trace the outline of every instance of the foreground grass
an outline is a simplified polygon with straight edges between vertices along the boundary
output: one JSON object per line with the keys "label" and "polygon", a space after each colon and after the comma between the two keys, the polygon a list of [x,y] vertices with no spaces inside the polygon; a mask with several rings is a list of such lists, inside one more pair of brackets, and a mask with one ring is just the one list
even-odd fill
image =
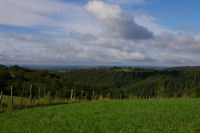
{"label": "foreground grass", "polygon": [[0,114],[0,127],[1,133],[10,133],[14,132],[19,133],[43,133],[70,132],[68,133],[79,132],[87,133],[91,132],[98,133],[103,132],[101,133],[111,132],[115,133],[119,132],[142,133],[169,133],[193,133],[198,132],[198,128],[200,125],[200,99],[149,99],[147,100],[135,100],[113,101],[102,101],[86,102],[67,104],[51,106],[30,108],[31,109],[17,110],[9,110],[5,112]]}

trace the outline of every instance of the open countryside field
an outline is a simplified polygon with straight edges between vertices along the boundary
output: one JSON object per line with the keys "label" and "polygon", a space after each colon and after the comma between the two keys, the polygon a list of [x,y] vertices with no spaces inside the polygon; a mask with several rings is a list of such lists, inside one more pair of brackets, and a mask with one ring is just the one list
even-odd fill
{"label": "open countryside field", "polygon": [[200,99],[138,99],[136,100],[132,100],[100,101],[84,102],[65,104],[52,106],[38,107],[20,110],[8,110],[0,114],[0,125],[1,133],[26,133],[30,132],[35,133],[53,132],[51,133],[69,132],[71,133],[76,132],[80,132],[89,133],[87,132],[100,133],[111,132],[115,133],[119,132],[142,133],[153,133],[158,132],[167,133],[171,132],[172,133],[192,133],[199,132],[200,122]]}

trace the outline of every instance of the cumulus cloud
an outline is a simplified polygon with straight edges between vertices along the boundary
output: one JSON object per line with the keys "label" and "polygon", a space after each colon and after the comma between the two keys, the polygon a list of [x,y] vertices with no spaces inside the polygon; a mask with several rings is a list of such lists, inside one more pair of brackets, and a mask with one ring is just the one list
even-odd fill
{"label": "cumulus cloud", "polygon": [[105,2],[97,1],[91,1],[85,6],[85,10],[89,12],[100,24],[103,28],[107,36],[117,37],[121,38],[130,39],[148,39],[153,37],[153,32],[149,31],[146,27],[140,26],[139,24],[135,23],[134,19],[127,13],[120,8],[119,6],[115,5],[110,5],[103,3]]}

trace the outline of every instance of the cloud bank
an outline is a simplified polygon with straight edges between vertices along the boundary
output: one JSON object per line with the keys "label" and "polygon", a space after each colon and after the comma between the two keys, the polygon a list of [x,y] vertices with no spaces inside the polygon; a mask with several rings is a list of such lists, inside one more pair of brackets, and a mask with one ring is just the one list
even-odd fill
{"label": "cloud bank", "polygon": [[[148,40],[132,41],[121,39],[113,39],[90,35],[78,35],[73,39],[47,39],[36,36],[24,35],[19,35],[0,32],[0,40],[1,44],[0,55],[0,61],[5,63],[14,62],[19,62],[24,64],[28,63],[33,64],[39,64],[44,63],[51,64],[52,62],[56,64],[84,64],[91,65],[89,64],[108,65],[112,64],[117,65],[162,65],[166,66],[181,65],[195,65],[199,64],[200,56],[200,35],[192,36],[183,35],[179,35],[175,36],[169,33],[164,33],[161,35],[154,38]],[[188,39],[192,40],[194,41],[188,41]]]}

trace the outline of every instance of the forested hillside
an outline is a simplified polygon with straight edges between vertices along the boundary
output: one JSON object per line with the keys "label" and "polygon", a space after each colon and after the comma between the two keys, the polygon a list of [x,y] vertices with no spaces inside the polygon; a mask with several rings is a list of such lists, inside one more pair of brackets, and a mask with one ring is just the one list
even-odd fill
{"label": "forested hillside", "polygon": [[37,96],[38,88],[40,88],[46,91],[50,91],[53,96],[58,90],[61,98],[69,98],[71,90],[73,90],[78,98],[82,95],[87,95],[90,100],[94,89],[95,95],[105,97],[109,92],[111,97],[119,97],[120,94],[123,97],[128,97],[132,98],[137,97],[200,97],[200,67],[186,67],[163,69],[153,69],[131,68],[120,68],[114,67],[110,68],[86,69],[64,70],[58,70],[54,71],[42,70],[29,69],[16,66],[8,67],[4,66],[0,66],[0,88],[6,95],[10,94],[10,85],[12,84],[14,88],[14,95],[18,96],[22,95],[21,94],[24,87],[26,97],[29,95],[29,89],[31,84],[33,87],[33,94]]}

